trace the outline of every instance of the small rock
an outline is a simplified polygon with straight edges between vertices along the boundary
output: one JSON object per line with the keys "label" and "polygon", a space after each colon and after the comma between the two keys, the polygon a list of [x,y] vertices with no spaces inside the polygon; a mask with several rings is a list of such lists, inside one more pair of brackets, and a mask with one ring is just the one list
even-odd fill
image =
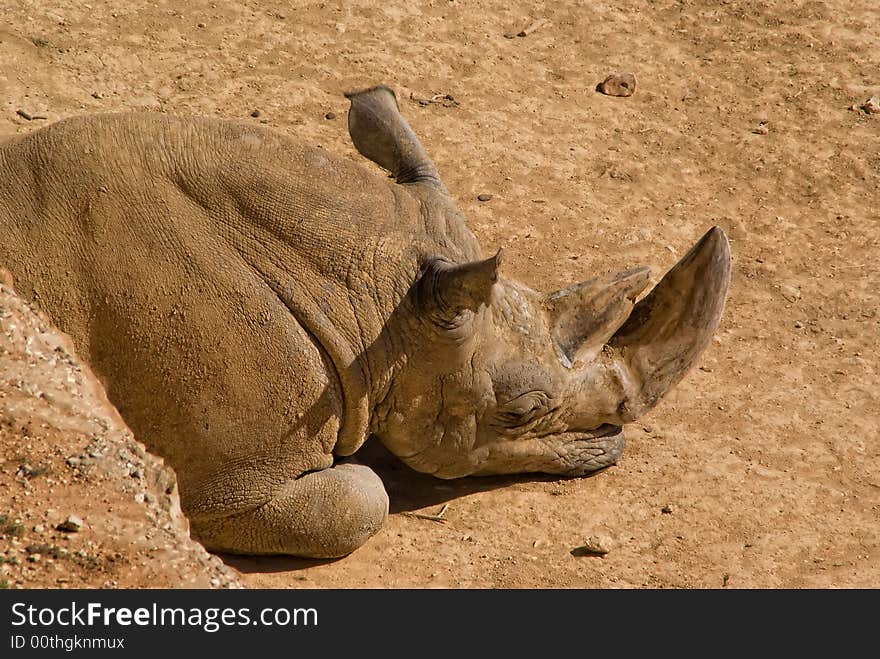
{"label": "small rock", "polygon": [[800,321],[795,321],[794,326],[795,328],[800,329],[804,328],[804,324]]}
{"label": "small rock", "polygon": [[510,31],[512,32],[505,32],[503,36],[507,39],[512,39],[516,38],[517,34],[517,33]]}
{"label": "small rock", "polygon": [[261,111],[257,109],[254,109],[250,114],[251,117],[256,118],[260,117],[261,115]]}
{"label": "small rock", "polygon": [[492,196],[494,195],[483,193],[477,195],[477,197],[478,201],[485,202],[490,200],[494,197]]}
{"label": "small rock", "polygon": [[130,475],[132,478],[139,479],[143,478],[143,473],[141,469],[135,468],[130,471]]}
{"label": "small rock", "polygon": [[69,515],[66,520],[57,526],[57,530],[72,533],[79,532],[82,528],[84,524],[83,520],[79,516],[73,515]]}
{"label": "small rock", "polygon": [[653,432],[653,428],[651,426],[647,425],[643,427],[643,430],[644,432],[649,434]]}
{"label": "small rock", "polygon": [[673,508],[671,504],[667,504],[661,508],[661,512],[664,514],[670,514],[673,512]]}
{"label": "small rock", "polygon": [[761,122],[752,132],[759,135],[765,135],[769,134],[769,128],[765,122]]}
{"label": "small rock", "polygon": [[200,28],[205,28],[206,26],[207,25],[203,22],[199,22],[198,24],[197,22],[197,27]]}
{"label": "small rock", "polygon": [[863,110],[867,113],[871,114],[875,114],[880,113],[880,97],[872,96],[861,106]]}
{"label": "small rock", "polygon": [[330,111],[325,114],[325,119],[329,120],[333,120],[336,118],[336,114],[334,112]]}
{"label": "small rock", "polygon": [[265,118],[261,119],[260,118],[260,123],[263,124],[267,124],[269,123],[269,119]]}
{"label": "small rock", "polygon": [[597,91],[606,95],[625,97],[631,96],[635,92],[636,82],[634,75],[629,73],[619,73],[610,75],[597,85]]}
{"label": "small rock", "polygon": [[30,562],[35,563],[39,562],[41,559],[41,555],[38,553],[33,553],[29,555],[27,560]]}
{"label": "small rock", "polygon": [[91,96],[96,99],[100,99],[99,100],[104,98],[104,94],[98,91],[94,91],[96,92],[92,92]]}
{"label": "small rock", "polygon": [[585,544],[571,551],[574,556],[603,556],[609,553],[612,549],[613,543],[612,539],[608,535],[602,534],[595,534],[586,539]]}
{"label": "small rock", "polygon": [[33,531],[36,533],[43,533],[45,529],[44,525],[38,524],[33,527]]}

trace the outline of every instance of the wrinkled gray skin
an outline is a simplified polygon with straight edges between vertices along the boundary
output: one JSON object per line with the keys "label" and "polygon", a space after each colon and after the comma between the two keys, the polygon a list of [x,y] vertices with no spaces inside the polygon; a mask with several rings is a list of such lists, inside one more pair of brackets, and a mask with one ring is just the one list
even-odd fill
{"label": "wrinkled gray skin", "polygon": [[714,227],[643,300],[633,303],[648,283],[648,270],[639,268],[544,295],[500,275],[501,252],[485,260],[432,163],[400,114],[392,92],[381,86],[350,95],[349,131],[357,150],[395,175],[393,183],[356,164],[251,124],[150,114],[107,115],[65,120],[0,146],[0,265],[13,273],[19,293],[38,303],[73,340],[136,435],[175,467],[194,534],[209,548],[228,552],[333,557],[348,554],[378,531],[387,515],[388,499],[380,479],[367,467],[337,460],[354,453],[371,433],[412,468],[447,479],[476,474],[535,472],[580,476],[615,463],[625,445],[621,426],[649,410],[695,361],[718,326],[729,282],[730,254],[724,233]]}

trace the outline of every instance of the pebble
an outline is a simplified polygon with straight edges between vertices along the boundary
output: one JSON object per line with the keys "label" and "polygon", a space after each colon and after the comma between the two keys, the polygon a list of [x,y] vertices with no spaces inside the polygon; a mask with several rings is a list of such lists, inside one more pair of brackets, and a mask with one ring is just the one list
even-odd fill
{"label": "pebble", "polygon": [[867,113],[871,114],[875,114],[880,113],[880,97],[872,96],[862,105],[862,109]]}
{"label": "pebble", "polygon": [[143,478],[143,473],[141,469],[135,468],[130,471],[130,475],[132,478],[139,479]]}
{"label": "pebble", "polygon": [[587,538],[584,544],[573,551],[574,555],[584,556],[588,555],[599,556],[603,556],[609,553],[613,547],[613,542],[609,535],[601,534],[594,534]]}
{"label": "pebble", "polygon": [[636,81],[634,75],[629,73],[611,74],[598,84],[597,91],[607,95],[622,97],[626,97],[630,96],[634,93],[636,86]]}
{"label": "pebble", "polygon": [[794,327],[798,329],[802,329],[804,326],[804,325],[801,321],[797,321],[794,323]]}
{"label": "pebble", "polygon": [[69,515],[66,520],[57,526],[57,530],[72,533],[80,531],[83,527],[84,523],[81,517],[74,515]]}
{"label": "pebble", "polygon": [[46,528],[42,525],[38,524],[33,527],[33,531],[36,533],[43,533],[45,529]]}
{"label": "pebble", "polygon": [[250,117],[257,118],[261,116],[261,114],[260,110],[256,109],[250,113]]}
{"label": "pebble", "polygon": [[671,504],[667,504],[661,508],[661,512],[665,514],[670,514],[673,512],[673,508]]}
{"label": "pebble", "polygon": [[329,120],[333,120],[337,117],[335,113],[331,111],[332,112],[327,112],[325,115],[325,119]]}
{"label": "pebble", "polygon": [[485,202],[491,200],[493,197],[493,195],[485,193],[482,193],[477,195],[477,197],[478,201]]}
{"label": "pebble", "polygon": [[757,126],[752,132],[759,135],[765,135],[769,134],[769,128],[766,123],[762,123]]}

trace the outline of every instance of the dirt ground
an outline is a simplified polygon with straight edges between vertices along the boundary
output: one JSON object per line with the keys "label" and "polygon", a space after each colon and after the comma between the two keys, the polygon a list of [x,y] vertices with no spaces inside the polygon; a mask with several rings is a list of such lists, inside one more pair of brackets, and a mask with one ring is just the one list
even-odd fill
{"label": "dirt ground", "polygon": [[[133,109],[251,119],[362,162],[347,138],[345,90],[386,82],[397,90],[403,109],[488,254],[503,246],[506,274],[544,290],[645,263],[658,279],[706,229],[718,223],[731,238],[734,266],[730,297],[718,335],[693,372],[649,415],[629,427],[629,445],[618,465],[588,479],[528,477],[439,481],[413,473],[374,445],[365,447],[364,458],[380,471],[392,499],[392,514],[383,531],[348,558],[331,561],[226,558],[250,587],[880,588],[880,382],[875,347],[880,337],[880,116],[859,108],[880,90],[880,5],[859,0],[537,2],[486,0],[275,2],[0,0],[0,136],[24,132],[69,115]],[[596,93],[597,82],[618,70],[636,75],[636,94],[620,99]],[[614,542],[605,557],[584,556],[575,549],[599,532]],[[538,20],[545,21],[524,37],[515,35]],[[412,515],[435,515],[445,506],[441,522]]]}

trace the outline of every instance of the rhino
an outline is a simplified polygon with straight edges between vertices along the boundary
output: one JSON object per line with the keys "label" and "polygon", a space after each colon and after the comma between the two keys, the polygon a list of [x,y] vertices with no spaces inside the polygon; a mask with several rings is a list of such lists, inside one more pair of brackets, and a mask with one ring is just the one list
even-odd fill
{"label": "rhino", "polygon": [[134,433],[177,471],[182,506],[194,536],[211,551],[330,558],[348,555],[380,530],[388,514],[389,499],[379,475],[352,456],[371,435],[412,468],[447,480],[472,475],[536,473],[581,477],[616,463],[625,447],[623,426],[646,413],[682,378],[711,340],[722,314],[730,278],[730,246],[722,228],[712,227],[645,297],[650,271],[642,266],[544,293],[502,275],[502,250],[487,258],[444,185],[437,168],[400,112],[394,91],[383,85],[349,93],[348,133],[358,152],[391,174],[384,177],[371,168],[248,122],[139,112],[69,118],[2,143],[0,154],[0,266],[13,272],[18,293],[42,309],[73,341]]}

